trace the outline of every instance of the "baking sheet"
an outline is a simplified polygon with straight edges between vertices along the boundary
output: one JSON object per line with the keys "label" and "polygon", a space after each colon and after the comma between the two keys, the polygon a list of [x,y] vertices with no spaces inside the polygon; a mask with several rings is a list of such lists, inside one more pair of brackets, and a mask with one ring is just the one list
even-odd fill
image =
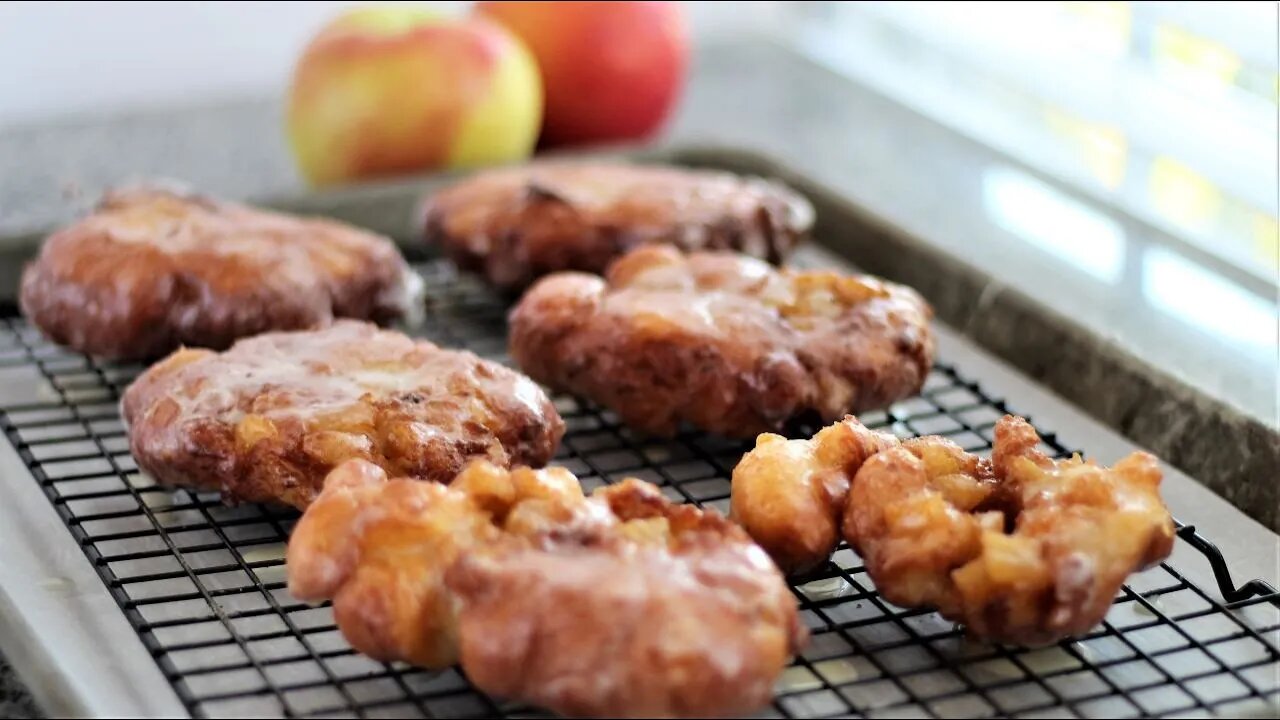
{"label": "baking sheet", "polygon": [[[299,608],[283,591],[282,541],[293,513],[259,508],[223,509],[214,497],[159,490],[132,467],[113,402],[137,368],[101,365],[50,346],[20,320],[10,318],[0,343],[0,416],[13,447],[0,442],[0,476],[11,502],[0,508],[0,538],[8,557],[0,567],[0,639],[44,706],[61,715],[262,714],[519,714],[534,711],[478,696],[456,672],[432,673],[374,663],[349,651],[323,608]],[[780,680],[778,700],[765,714],[816,715],[846,712],[933,715],[1065,711],[1081,715],[1204,711],[1211,707],[1236,712],[1278,692],[1280,621],[1274,600],[1220,613],[1175,575],[1140,575],[1107,626],[1094,637],[1047,652],[985,648],[963,641],[956,629],[928,613],[904,612],[878,601],[847,550],[825,576],[810,580],[797,590],[822,639]],[[1001,403],[1056,432],[1057,442],[1112,461],[1134,446],[945,327],[938,327],[939,355],[949,370],[933,381]],[[1238,579],[1278,576],[1277,537],[1171,467],[1165,489],[1172,510],[1218,541]],[[501,306],[474,282],[435,263],[424,266],[436,290],[434,325],[418,329],[449,343],[500,356],[504,347]],[[360,222],[410,243],[411,220],[424,183],[409,181],[284,201],[276,204]],[[673,446],[643,463],[678,497],[724,507],[728,469],[743,447],[687,438],[696,450]],[[561,398],[573,429],[566,443],[587,484],[615,479],[632,441],[595,410]],[[908,433],[956,430],[936,423],[951,412],[906,404],[881,420]],[[1180,543],[1172,563],[1186,580],[1214,593],[1213,577],[1204,558]],[[845,264],[813,246],[801,258],[810,264]],[[1196,629],[1207,617],[1228,616],[1228,626]],[[1167,621],[1186,615],[1192,631]],[[844,233],[865,232],[865,224],[844,226]]]}

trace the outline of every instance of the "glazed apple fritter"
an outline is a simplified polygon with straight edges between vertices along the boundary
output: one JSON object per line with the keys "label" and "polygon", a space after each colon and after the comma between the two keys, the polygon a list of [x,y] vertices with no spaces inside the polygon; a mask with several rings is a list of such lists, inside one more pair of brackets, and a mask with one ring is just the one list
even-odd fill
{"label": "glazed apple fritter", "polygon": [[484,461],[473,462],[448,486],[387,479],[380,467],[353,460],[333,470],[321,494],[296,527],[286,552],[290,591],[304,601],[333,598],[338,626],[355,648],[383,661],[404,660],[436,669],[456,661],[479,690],[575,716],[646,717],[735,715],[756,709],[770,699],[774,681],[805,637],[793,595],[767,556],[740,529],[717,514],[670,502],[653,486],[632,478],[584,497],[574,477],[563,468],[502,470]]}
{"label": "glazed apple fritter", "polygon": [[458,662],[458,632],[454,598],[443,581],[461,553],[482,544],[495,542],[502,534],[501,523],[515,507],[533,508],[544,502],[558,508],[585,502],[580,487],[573,475],[558,467],[537,471],[522,467],[508,474],[485,462],[470,466],[449,485],[421,482],[408,478],[389,479],[381,467],[359,459],[340,464],[328,476],[322,491],[293,530],[287,549],[288,584],[293,596],[306,600],[332,599],[337,623],[352,647],[380,661],[401,660],[431,668],[445,667]]}
{"label": "glazed apple fritter", "polygon": [[237,339],[267,331],[316,327],[340,317],[387,322],[413,311],[421,284],[390,239],[333,221],[299,218],[161,188],[133,188],[107,194],[94,213],[47,238],[37,259],[24,270],[20,296],[23,313],[52,340],[78,351],[115,359],[152,359],[184,345],[222,349]]}
{"label": "glazed apple fritter", "polygon": [[890,434],[871,431],[850,415],[843,420],[823,429],[811,439],[788,440],[780,435],[766,433],[758,436],[755,449],[743,457],[733,471],[730,514],[774,560],[784,573],[797,574],[812,570],[827,561],[841,540],[841,525],[851,480],[865,461],[877,452],[898,445],[898,439]]}
{"label": "glazed apple fritter", "polygon": [[777,264],[809,232],[814,213],[807,200],[779,183],[722,172],[610,163],[541,162],[522,167],[488,170],[432,195],[426,202],[423,216],[426,241],[438,245],[461,269],[482,273],[492,285],[520,289],[544,274],[566,270],[600,273],[616,258],[637,247],[657,243],[672,244],[684,250],[733,249]]}
{"label": "glazed apple fritter", "polygon": [[[1014,644],[1037,645],[1088,632],[1103,618],[1127,576],[1165,559],[1173,548],[1174,524],[1158,493],[1162,475],[1155,457],[1138,451],[1107,468],[1077,457],[1056,462],[1038,450],[1039,436],[1023,419],[1007,416],[997,422],[991,461],[967,453],[948,439],[932,436],[888,443],[868,457],[870,430],[826,428],[812,441],[785,441],[765,435],[734,473],[733,515],[756,522],[746,527],[754,536],[776,539],[803,526],[784,511],[791,506],[825,522],[832,512],[843,512],[841,532],[861,556],[876,587],[889,602],[906,607],[930,607],[965,626],[973,636]],[[787,453],[795,457],[793,474],[804,477],[847,476],[855,464],[846,499],[812,511],[812,485],[790,476],[781,459]],[[859,438],[856,451],[822,457],[833,433],[851,433]],[[784,477],[772,497],[752,493],[757,486]],[[832,542],[830,533],[803,547],[806,551]],[[784,562],[792,545],[781,544]]]}
{"label": "glazed apple fritter", "polygon": [[280,502],[304,509],[316,496],[328,471],[349,458],[365,458],[397,475],[447,482],[472,458],[485,458],[501,465],[545,465],[557,447],[565,426],[550,401],[534,382],[514,371],[466,352],[449,350],[362,322],[343,320],[319,330],[271,333],[240,341],[224,353],[183,348],[145,371],[125,392],[122,402],[132,453],[140,467],[161,483],[220,491],[227,502]]}
{"label": "glazed apple fritter", "polygon": [[1102,620],[1127,576],[1164,560],[1172,551],[1175,527],[1158,491],[1162,476],[1156,457],[1136,451],[1109,468],[1076,457],[1054,462],[1037,449],[1039,438],[1034,429],[1021,418],[1005,417],[996,425],[991,463],[979,460],[950,443],[904,445],[903,449],[886,451],[868,461],[855,477],[844,524],[846,535],[863,556],[873,580],[891,602],[934,606],[946,617],[964,623],[974,635],[1008,643],[1036,645],[1086,633]]}
{"label": "glazed apple fritter", "polygon": [[658,436],[673,434],[681,421],[725,436],[746,437],[781,428],[788,420],[812,414],[829,423],[847,414],[881,407],[919,391],[932,364],[931,309],[913,290],[868,276],[846,276],[831,272],[779,271],[758,260],[734,253],[682,253],[666,245],[637,249],[610,266],[605,279],[580,273],[560,273],[543,279],[528,291],[510,315],[510,353],[521,368],[540,382],[590,399],[617,412],[625,424]]}

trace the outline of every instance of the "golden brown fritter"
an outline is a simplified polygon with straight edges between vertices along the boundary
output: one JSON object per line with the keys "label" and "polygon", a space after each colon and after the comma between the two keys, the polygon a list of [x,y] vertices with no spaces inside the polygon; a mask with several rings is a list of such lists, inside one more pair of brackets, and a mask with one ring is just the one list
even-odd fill
{"label": "golden brown fritter", "polygon": [[23,313],[52,340],[78,351],[110,358],[151,359],[183,345],[223,349],[236,339],[271,330],[300,329],[325,325],[336,316],[387,322],[412,311],[420,283],[390,239],[333,221],[300,218],[158,188],[140,188],[109,193],[94,213],[47,238],[37,259],[24,270],[20,296]]}
{"label": "golden brown fritter", "polygon": [[633,478],[584,498],[574,477],[562,468],[504,471],[482,460],[471,464],[448,486],[387,479],[383,470],[356,460],[336,469],[291,536],[287,559],[290,591],[304,601],[333,598],[338,626],[356,648],[382,660],[403,660],[438,668],[458,659],[469,679],[484,692],[543,706],[566,715],[625,717],[714,716],[746,713],[769,701],[774,681],[805,636],[792,594],[765,554],[738,528],[715,513],[671,503],[654,487]]}
{"label": "golden brown fritter", "polygon": [[745,455],[735,468],[732,476],[731,515],[772,558],[785,573],[794,574],[814,569],[828,559],[841,539],[841,525],[851,480],[867,459],[879,451],[898,445],[898,439],[891,434],[874,432],[850,416],[820,431],[811,439],[788,440],[781,436],[768,433],[759,435],[754,449]]}
{"label": "golden brown fritter", "polygon": [[582,490],[573,475],[558,467],[535,472],[525,467],[508,474],[481,462],[468,468],[451,486],[406,478],[388,479],[385,470],[364,460],[350,460],[336,467],[325,481],[324,488],[296,526],[289,540],[286,558],[290,593],[301,600],[333,600],[335,619],[347,640],[359,651],[381,661],[402,660],[430,668],[442,668],[457,662],[457,622],[454,597],[444,585],[445,574],[461,553],[481,543],[493,542],[502,534],[497,520],[520,503],[542,499],[566,505],[583,503]]}
{"label": "golden brown fritter", "polygon": [[424,205],[424,236],[463,269],[481,273],[495,286],[520,289],[544,274],[566,270],[601,273],[612,260],[639,246],[665,242],[686,250],[734,249],[777,264],[810,230],[814,210],[804,198],[778,183],[723,172],[609,163],[558,162],[538,162],[522,167],[487,170],[432,195]]}
{"label": "golden brown fritter", "polygon": [[764,434],[733,471],[731,514],[786,572],[807,571],[827,559],[842,535],[861,556],[878,591],[890,602],[905,607],[929,607],[966,626],[974,636],[1017,644],[1041,644],[1088,632],[1104,617],[1126,576],[1163,560],[1172,551],[1174,524],[1158,493],[1162,474],[1154,456],[1137,451],[1108,469],[1077,457],[1055,462],[1038,450],[1039,436],[1025,420],[1008,415],[997,422],[991,461],[972,455],[944,437],[928,436],[898,442],[893,436],[869,430],[852,417],[823,429],[809,441]]}
{"label": "golden brown fritter", "polygon": [[315,498],[328,471],[349,458],[365,458],[398,475],[447,482],[472,458],[485,458],[501,465],[542,465],[551,458],[563,433],[563,422],[542,390],[526,376],[467,352],[447,350],[368,323],[343,320],[319,330],[271,333],[240,341],[224,352],[182,349],[147,370],[125,392],[121,406],[129,429],[131,451],[139,466],[161,483],[221,491],[226,502],[281,502],[303,509]]}
{"label": "golden brown fritter", "polygon": [[964,623],[973,635],[1007,643],[1037,645],[1088,632],[1103,619],[1126,576],[1163,560],[1173,548],[1174,524],[1159,494],[1161,474],[1156,458],[1137,451],[1107,469],[1078,457],[1054,462],[1035,449],[1039,439],[1031,425],[1008,415],[997,423],[992,461],[982,460],[939,438],[925,438],[882,451],[866,461],[853,480],[843,525],[846,537],[863,558],[873,582],[884,597],[897,605],[934,607],[946,618]]}
{"label": "golden brown fritter", "polygon": [[758,260],[734,253],[682,253],[669,246],[650,246],[633,251],[610,266],[606,279],[579,273],[561,273],[545,278],[530,289],[511,313],[510,351],[517,364],[534,378],[555,388],[583,396],[615,411],[625,423],[641,431],[662,435],[673,434],[681,421],[721,434],[743,438],[778,429],[797,416],[816,415],[828,423],[850,413],[878,408],[919,391],[931,366],[933,353],[929,306],[911,289],[868,276],[845,276],[830,272],[779,271]]}
{"label": "golden brown fritter", "polygon": [[513,538],[462,555],[447,577],[460,602],[459,631],[463,667],[476,686],[496,695],[523,699],[567,715],[605,717],[695,717],[736,716],[758,709],[770,699],[774,682],[804,637],[793,596],[765,553],[738,528],[719,515],[668,502],[656,487],[634,479],[597,491],[591,501],[609,508],[604,522],[578,524],[574,530],[542,532]]}
{"label": "golden brown fritter", "polygon": [[951,619],[958,615],[948,573],[978,554],[982,529],[1003,530],[1003,515],[997,510],[988,510],[986,503],[997,488],[990,463],[968,454],[946,438],[930,437],[906,441],[900,448],[889,449],[869,459],[854,477],[844,516],[843,529],[846,539],[859,551],[879,592],[890,601],[906,607],[932,606]]}

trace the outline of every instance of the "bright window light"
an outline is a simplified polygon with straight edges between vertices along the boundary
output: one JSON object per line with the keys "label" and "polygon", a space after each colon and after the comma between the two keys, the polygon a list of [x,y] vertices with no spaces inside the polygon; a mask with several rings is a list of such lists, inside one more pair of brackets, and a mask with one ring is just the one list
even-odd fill
{"label": "bright window light", "polygon": [[1269,301],[1252,293],[1223,277],[1164,248],[1150,248],[1143,255],[1143,293],[1153,305],[1213,335],[1218,336],[1253,351],[1275,352],[1280,319],[1275,300]]}
{"label": "bright window light", "polygon": [[986,211],[999,226],[1096,278],[1108,283],[1117,283],[1122,276],[1126,241],[1123,229],[1112,219],[1024,172],[1004,166],[994,166],[983,173],[983,195]]}

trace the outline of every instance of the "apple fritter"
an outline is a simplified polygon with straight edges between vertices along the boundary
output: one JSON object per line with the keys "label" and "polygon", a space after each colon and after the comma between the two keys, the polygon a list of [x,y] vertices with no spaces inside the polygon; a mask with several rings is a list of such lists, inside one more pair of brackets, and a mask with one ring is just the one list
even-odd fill
{"label": "apple fritter", "polygon": [[122,402],[132,453],[139,466],[161,483],[220,491],[227,502],[278,502],[304,508],[317,496],[327,472],[349,458],[364,458],[397,475],[448,483],[470,459],[484,458],[503,466],[546,464],[563,436],[564,423],[543,391],[527,377],[468,352],[448,350],[366,323],[343,319],[319,330],[271,333],[240,341],[224,353],[184,348],[148,369],[126,390]]}
{"label": "apple fritter", "polygon": [[430,668],[442,668],[458,662],[458,632],[454,598],[444,584],[445,575],[461,553],[483,543],[492,543],[502,534],[500,523],[511,509],[527,502],[548,502],[558,507],[582,503],[582,491],[574,475],[556,467],[537,472],[523,467],[509,474],[484,463],[469,468],[449,486],[406,478],[389,479],[384,469],[364,460],[352,460],[339,465],[328,475],[323,490],[293,530],[287,549],[288,586],[293,596],[305,600],[333,599],[335,619],[347,640],[360,652],[384,662],[400,660]]}
{"label": "apple fritter", "polygon": [[789,440],[779,435],[764,432],[757,439],[755,448],[744,456],[733,470],[730,514],[773,559],[786,574],[799,574],[818,567],[831,556],[841,539],[841,528],[851,480],[866,460],[879,451],[899,445],[895,435],[871,431],[851,416],[821,430],[811,439]]}
{"label": "apple fritter", "polygon": [[338,627],[356,648],[382,660],[405,660],[437,669],[457,659],[469,679],[483,692],[543,706],[564,715],[620,717],[720,716],[746,713],[767,703],[778,675],[805,638],[794,598],[777,569],[743,531],[714,512],[669,502],[656,487],[630,478],[584,498],[574,477],[562,468],[503,470],[483,461],[472,462],[448,487],[387,479],[383,470],[359,460],[338,467],[293,533],[287,556],[290,591],[303,600],[333,599]]}
{"label": "apple fritter", "polygon": [[[1125,578],[1166,558],[1173,548],[1174,524],[1158,492],[1162,474],[1155,457],[1136,451],[1109,468],[1076,457],[1056,462],[1039,451],[1036,431],[1022,419],[1007,415],[996,424],[991,461],[971,454],[945,438],[930,435],[897,443],[858,427],[852,418],[822,431],[812,440],[784,440],[765,434],[733,475],[733,512],[784,566],[799,556],[809,568],[821,549],[835,547],[828,519],[836,503],[823,504],[838,493],[855,465],[842,512],[841,533],[861,557],[880,595],[898,606],[931,608],[966,627],[976,637],[1015,644],[1038,645],[1085,633],[1101,622]],[[841,447],[833,462],[822,459],[826,447]],[[845,436],[857,439],[837,445],[832,439]]]}
{"label": "apple fritter", "polygon": [[931,308],[912,289],[867,276],[844,276],[833,272],[778,270],[761,261],[732,252],[683,253],[666,245],[636,249],[613,264],[604,278],[578,273],[561,273],[544,278],[527,292],[510,315],[510,351],[517,364],[534,378],[555,388],[585,397],[615,411],[624,422],[641,432],[672,435],[682,421],[712,432],[741,438],[779,429],[790,420],[810,415],[830,423],[848,414],[879,408],[919,391],[932,364]]}
{"label": "apple fritter", "polygon": [[1005,528],[983,528],[980,554],[950,574],[961,601],[962,621],[977,635],[1013,643],[1037,644],[1086,633],[1104,618],[1121,586],[1130,574],[1155,565],[1170,556],[1175,538],[1175,525],[1158,491],[1163,477],[1158,460],[1146,452],[1134,452],[1107,468],[1078,456],[1055,462],[1035,449],[1039,439],[1033,427],[1019,418],[1006,418],[996,426],[992,464],[1001,483],[995,506],[1004,508]]}
{"label": "apple fritter", "polygon": [[982,531],[1004,532],[1004,514],[993,506],[999,484],[990,462],[969,454],[945,438],[927,437],[910,440],[869,458],[854,477],[843,520],[843,535],[860,554],[878,591],[890,601],[905,607],[933,606],[948,618],[964,621],[950,573],[979,554]]}
{"label": "apple fritter", "polygon": [[656,487],[633,479],[598,490],[589,502],[609,508],[604,522],[578,523],[574,529],[520,534],[461,556],[447,578],[460,603],[459,626],[462,665],[476,686],[499,696],[519,698],[568,715],[598,717],[736,717],[767,704],[776,679],[805,636],[793,596],[766,554],[737,527],[717,514],[667,501]]}
{"label": "apple fritter", "polygon": [[807,200],[779,183],[722,172],[647,165],[544,161],[520,167],[487,170],[431,195],[424,204],[424,235],[462,269],[481,273],[493,286],[518,290],[547,273],[569,270],[600,274],[612,260],[639,246],[668,243],[684,250],[736,250],[777,264],[808,234],[814,213]]}
{"label": "apple fritter", "polygon": [[223,349],[239,338],[267,331],[317,327],[339,317],[386,322],[413,312],[422,280],[412,272],[390,239],[330,220],[299,218],[158,187],[142,187],[108,193],[91,215],[51,235],[23,274],[20,297],[23,313],[52,340],[80,352],[115,359],[153,359],[183,345]]}

